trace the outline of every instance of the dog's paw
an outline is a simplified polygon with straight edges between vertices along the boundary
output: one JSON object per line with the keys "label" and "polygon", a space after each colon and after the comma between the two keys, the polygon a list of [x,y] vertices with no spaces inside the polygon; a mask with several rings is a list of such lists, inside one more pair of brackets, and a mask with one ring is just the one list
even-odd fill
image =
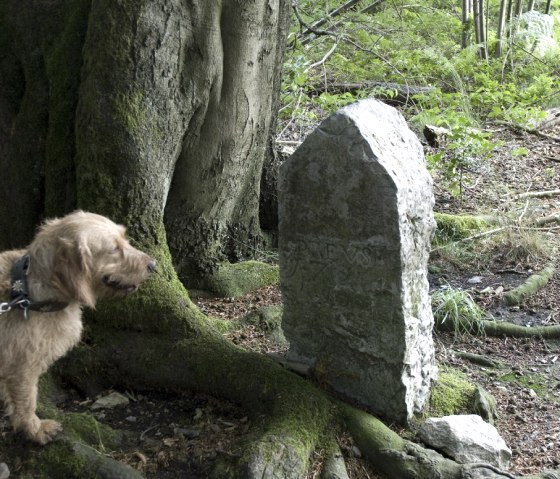
{"label": "dog's paw", "polygon": [[58,433],[62,431],[62,427],[61,424],[53,420],[41,420],[39,427],[33,434],[28,433],[29,438],[40,445],[44,445],[52,441]]}

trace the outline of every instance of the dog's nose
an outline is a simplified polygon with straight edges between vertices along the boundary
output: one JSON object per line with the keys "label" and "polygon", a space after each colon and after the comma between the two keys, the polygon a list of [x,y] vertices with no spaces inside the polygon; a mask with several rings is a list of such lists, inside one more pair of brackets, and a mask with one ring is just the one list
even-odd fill
{"label": "dog's nose", "polygon": [[153,259],[152,259],[148,262],[147,267],[147,268],[150,273],[153,273],[156,269],[156,261]]}

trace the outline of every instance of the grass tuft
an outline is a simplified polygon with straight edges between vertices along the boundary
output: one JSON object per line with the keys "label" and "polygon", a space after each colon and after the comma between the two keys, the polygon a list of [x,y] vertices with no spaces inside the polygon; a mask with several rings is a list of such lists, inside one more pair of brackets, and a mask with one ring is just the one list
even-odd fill
{"label": "grass tuft", "polygon": [[450,330],[454,332],[455,336],[462,336],[470,333],[483,331],[484,327],[483,320],[487,318],[488,314],[476,303],[468,291],[452,288],[448,286],[436,291],[432,295],[432,308],[435,320],[438,327]]}

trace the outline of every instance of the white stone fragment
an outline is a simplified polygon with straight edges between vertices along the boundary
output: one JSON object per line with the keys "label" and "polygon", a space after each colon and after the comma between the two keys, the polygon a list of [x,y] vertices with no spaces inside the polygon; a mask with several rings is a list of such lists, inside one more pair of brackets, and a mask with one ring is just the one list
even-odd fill
{"label": "white stone fragment", "polygon": [[418,433],[418,438],[428,446],[441,452],[462,464],[475,463],[487,463],[502,469],[508,469],[511,457],[511,451],[503,439],[498,433],[495,427],[487,423],[479,415],[454,415],[437,418],[430,418],[423,424]]}
{"label": "white stone fragment", "polygon": [[117,392],[113,392],[108,395],[101,397],[94,402],[91,407],[92,410],[99,409],[109,409],[124,405],[128,405],[130,401],[127,397]]}

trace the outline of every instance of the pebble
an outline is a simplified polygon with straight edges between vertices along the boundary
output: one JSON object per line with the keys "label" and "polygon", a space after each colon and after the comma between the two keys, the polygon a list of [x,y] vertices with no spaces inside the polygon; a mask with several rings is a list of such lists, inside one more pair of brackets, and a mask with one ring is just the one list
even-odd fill
{"label": "pebble", "polygon": [[10,475],[10,472],[8,466],[4,463],[0,463],[0,479],[8,479]]}
{"label": "pebble", "polygon": [[200,431],[195,429],[180,428],[178,427],[174,429],[174,434],[177,435],[181,435],[187,438],[188,439],[192,439],[196,438],[200,436]]}
{"label": "pebble", "polygon": [[92,410],[104,408],[112,408],[123,405],[128,405],[130,401],[127,397],[117,392],[114,392],[106,396],[100,398],[93,403],[91,407]]}
{"label": "pebble", "polygon": [[537,393],[532,389],[528,389],[529,396],[533,397],[531,398],[535,398],[537,397]]}
{"label": "pebble", "polygon": [[352,446],[352,449],[351,449],[353,456],[357,458],[361,458],[362,456],[362,454],[360,450],[357,446]]}

